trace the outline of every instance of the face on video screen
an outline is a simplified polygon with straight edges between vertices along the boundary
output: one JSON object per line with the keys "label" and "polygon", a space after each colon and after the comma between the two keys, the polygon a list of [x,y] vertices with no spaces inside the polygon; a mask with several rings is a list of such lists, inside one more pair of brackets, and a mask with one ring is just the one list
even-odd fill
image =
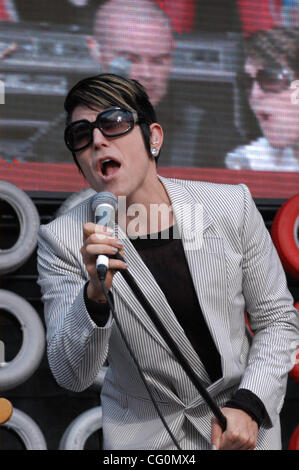
{"label": "face on video screen", "polygon": [[[291,146],[297,147],[299,143],[299,126],[295,124],[299,122],[299,107],[292,102],[292,97],[294,90],[287,84],[282,90],[276,91],[264,91],[257,81],[255,80],[249,95],[249,103],[257,118],[264,135],[273,147],[282,149]],[[264,70],[263,66],[258,66],[252,62],[248,61],[245,65],[245,71],[253,78],[257,77],[259,71]]]}
{"label": "face on video screen", "polygon": [[105,40],[101,47],[100,62],[104,72],[109,72],[111,66],[117,59],[122,58],[126,60],[128,64],[128,76],[137,80],[145,87],[151,101],[155,107],[165,95],[167,91],[169,76],[171,70],[172,34],[169,27],[162,20],[154,21],[138,22],[131,16],[124,15],[119,18],[110,18],[104,34]]}

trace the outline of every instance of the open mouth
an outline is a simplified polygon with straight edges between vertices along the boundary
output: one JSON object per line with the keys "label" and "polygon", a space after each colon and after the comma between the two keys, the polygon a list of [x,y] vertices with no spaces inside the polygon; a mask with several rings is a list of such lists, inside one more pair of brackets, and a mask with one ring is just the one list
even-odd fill
{"label": "open mouth", "polygon": [[106,178],[113,177],[118,171],[120,167],[120,163],[110,158],[106,158],[108,159],[102,160],[100,164],[102,175]]}

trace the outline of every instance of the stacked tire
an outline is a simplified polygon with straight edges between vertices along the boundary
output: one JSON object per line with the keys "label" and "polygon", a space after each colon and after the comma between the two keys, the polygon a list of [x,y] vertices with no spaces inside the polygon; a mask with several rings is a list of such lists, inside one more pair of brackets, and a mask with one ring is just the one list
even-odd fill
{"label": "stacked tire", "polygon": [[[14,388],[28,380],[38,368],[43,357],[45,348],[45,334],[42,322],[38,314],[29,302],[17,294],[8,290],[0,289],[0,312],[6,310],[15,317],[20,325],[22,333],[22,345],[16,356],[9,362],[5,362],[5,345],[0,340],[0,393]],[[20,268],[29,258],[35,250],[37,243],[37,234],[40,222],[36,207],[28,195],[18,187],[6,181],[0,180],[0,198],[13,208],[18,218],[20,229],[19,236],[13,246],[7,249],[0,249],[0,276],[10,273]],[[9,429],[19,435],[27,450],[47,450],[47,445],[42,432],[34,420],[23,411],[13,408],[13,413],[9,420],[0,425]]]}

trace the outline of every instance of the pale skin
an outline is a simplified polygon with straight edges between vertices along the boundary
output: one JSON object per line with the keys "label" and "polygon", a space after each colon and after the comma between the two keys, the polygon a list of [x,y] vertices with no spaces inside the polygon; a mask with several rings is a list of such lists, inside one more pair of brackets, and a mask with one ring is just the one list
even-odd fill
{"label": "pale skin", "polygon": [[227,427],[224,433],[215,418],[212,421],[211,444],[215,447],[216,450],[253,450],[257,444],[258,424],[245,412],[239,409],[225,408],[225,407],[221,410],[227,420]]}
{"label": "pale skin", "polygon": [[[171,28],[166,22],[162,14],[157,7],[150,2],[142,0],[133,0],[126,2],[126,10],[122,6],[122,2],[112,0],[99,8],[94,38],[90,38],[88,45],[95,60],[101,64],[103,72],[109,72],[113,59],[121,57],[130,62],[129,77],[137,80],[145,87],[153,107],[157,105],[166,94],[171,67],[171,56],[174,45]],[[98,45],[97,31],[101,31],[102,36]]]}
{"label": "pale skin", "polygon": [[[94,129],[94,141],[87,149],[77,153],[78,162],[88,182],[97,192],[104,191],[112,192],[115,196],[126,195],[127,199],[127,206],[134,203],[144,204],[146,208],[152,203],[171,205],[168,195],[165,190],[157,175],[155,161],[149,157],[144,144],[140,128],[137,124],[130,133],[116,138],[106,138],[98,129]],[[110,256],[118,252],[124,257],[124,251],[120,240],[115,237],[104,228],[89,221],[83,228],[83,245],[81,249],[82,258],[90,278],[87,290],[87,295],[92,301],[105,302],[105,298],[98,277],[96,269],[96,257],[101,254]],[[257,423],[246,413],[237,409],[223,408],[222,412],[227,417],[227,428],[224,433],[216,420],[212,420],[212,430],[211,443],[216,449],[237,450],[251,450],[256,446],[258,429]],[[107,180],[100,171],[98,161],[105,156],[114,157],[120,164],[120,168],[113,177]],[[93,122],[101,109],[92,110],[81,104],[75,108],[71,120],[87,119]],[[109,258],[109,265],[105,283],[108,292],[111,288],[113,277],[117,270],[127,269],[127,265],[119,260]],[[161,147],[163,140],[163,132],[160,124],[154,123],[150,125],[151,133],[151,140],[155,139],[155,146]],[[145,218],[141,223],[141,232],[148,233],[149,221]],[[167,226],[160,224],[159,230],[163,230],[173,224],[173,218],[171,214]],[[129,217],[125,223],[129,224]]]}

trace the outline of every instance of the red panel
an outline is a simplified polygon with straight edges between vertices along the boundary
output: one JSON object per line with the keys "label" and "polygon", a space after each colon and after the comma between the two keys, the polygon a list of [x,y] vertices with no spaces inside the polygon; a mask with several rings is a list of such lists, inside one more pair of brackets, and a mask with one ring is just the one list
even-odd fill
{"label": "red panel", "polygon": [[275,24],[275,20],[281,19],[281,0],[238,0],[237,4],[239,11],[239,15],[241,22],[243,31],[245,35],[251,34],[256,32],[259,30],[266,30],[272,28]]}
{"label": "red panel", "polygon": [[194,24],[195,8],[195,0],[154,0],[158,5],[167,15],[170,19],[172,24],[173,29],[180,34],[185,32],[189,32],[192,28]]}
{"label": "red panel", "polygon": [[[181,168],[159,167],[157,172],[162,176],[167,176],[182,179],[198,180],[234,184],[244,183],[249,187],[254,198],[288,199],[298,193],[299,185],[299,177],[298,173],[256,172],[248,170],[238,170],[179,167]],[[42,163],[4,162],[0,162],[0,179],[8,181],[27,191],[44,191],[73,192],[82,189],[88,185],[74,164]]]}

